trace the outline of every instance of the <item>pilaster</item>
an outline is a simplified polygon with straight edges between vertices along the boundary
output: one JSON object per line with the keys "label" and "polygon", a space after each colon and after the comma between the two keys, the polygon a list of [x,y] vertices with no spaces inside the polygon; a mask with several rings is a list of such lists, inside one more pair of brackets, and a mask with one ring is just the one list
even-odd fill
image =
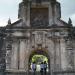
{"label": "pilaster", "polygon": [[53,19],[52,12],[51,3],[50,5],[49,3],[49,25],[51,26],[53,24],[53,20],[52,17]]}
{"label": "pilaster", "polygon": [[19,57],[20,62],[19,65],[19,69],[24,70],[24,63],[25,53],[25,49],[26,45],[25,44],[25,40],[21,39],[20,42],[20,49],[19,53],[20,59]]}
{"label": "pilaster", "polygon": [[61,55],[61,69],[63,70],[67,70],[67,65],[66,52],[66,46],[64,38],[61,38],[60,43]]}
{"label": "pilaster", "polygon": [[18,53],[19,45],[19,41],[15,40],[12,45],[12,49],[11,62],[11,69],[15,69],[18,70]]}

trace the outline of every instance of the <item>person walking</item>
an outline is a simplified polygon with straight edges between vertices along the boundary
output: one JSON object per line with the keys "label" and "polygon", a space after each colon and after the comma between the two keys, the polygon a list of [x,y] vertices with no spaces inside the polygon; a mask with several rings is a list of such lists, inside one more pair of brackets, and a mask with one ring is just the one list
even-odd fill
{"label": "person walking", "polygon": [[44,66],[43,62],[41,62],[40,67],[40,71],[41,75],[43,75]]}
{"label": "person walking", "polygon": [[33,75],[35,75],[36,69],[36,63],[34,62],[33,61],[32,66]]}
{"label": "person walking", "polygon": [[44,62],[44,75],[48,74],[47,73],[46,70],[47,72],[47,64],[45,60]]}

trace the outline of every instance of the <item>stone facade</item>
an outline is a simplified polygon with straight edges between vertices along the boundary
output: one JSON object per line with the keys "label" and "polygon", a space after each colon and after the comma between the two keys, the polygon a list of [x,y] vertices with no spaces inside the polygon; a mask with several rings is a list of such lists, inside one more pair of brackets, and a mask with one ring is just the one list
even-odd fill
{"label": "stone facade", "polygon": [[27,0],[23,0],[19,5],[19,12],[18,16],[19,20],[11,24],[11,20],[8,21],[8,25],[0,28],[1,35],[0,36],[0,56],[1,54],[0,61],[0,68],[4,74],[5,72],[6,74],[7,75],[25,75],[29,74],[30,70],[29,67],[30,61],[33,55],[38,54],[40,54],[46,56],[48,58],[49,74],[47,75],[74,75],[75,73],[75,38],[75,29],[72,25],[70,18],[68,23],[65,22],[60,19],[61,17],[61,12],[60,3],[55,0],[33,0],[31,1]]}

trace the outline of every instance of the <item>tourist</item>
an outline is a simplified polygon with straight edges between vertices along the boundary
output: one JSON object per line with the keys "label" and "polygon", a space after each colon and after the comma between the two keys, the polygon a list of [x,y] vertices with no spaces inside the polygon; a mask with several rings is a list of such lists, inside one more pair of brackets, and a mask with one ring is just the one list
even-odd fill
{"label": "tourist", "polygon": [[43,75],[43,72],[44,66],[43,62],[41,62],[40,67],[40,71],[41,75]]}
{"label": "tourist", "polygon": [[32,64],[32,70],[34,75],[35,75],[36,67],[36,63],[34,61]]}
{"label": "tourist", "polygon": [[47,65],[46,61],[44,61],[44,74],[46,75]]}

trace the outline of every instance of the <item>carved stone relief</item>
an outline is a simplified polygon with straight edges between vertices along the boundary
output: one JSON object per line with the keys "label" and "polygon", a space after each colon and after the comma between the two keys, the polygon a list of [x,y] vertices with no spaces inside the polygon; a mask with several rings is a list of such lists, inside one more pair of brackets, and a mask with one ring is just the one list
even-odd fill
{"label": "carved stone relief", "polygon": [[38,31],[35,31],[35,33],[32,33],[32,46],[34,46],[38,47],[39,45],[43,47],[45,47],[47,44],[47,37],[46,32],[40,31],[42,32]]}
{"label": "carved stone relief", "polygon": [[31,26],[35,26],[33,27],[38,26],[47,26],[49,24],[48,21],[48,9],[46,8],[35,8],[31,9],[31,19],[30,17],[31,22]]}
{"label": "carved stone relief", "polygon": [[9,69],[11,64],[11,59],[12,47],[12,40],[10,39],[7,40],[6,49],[6,68]]}

